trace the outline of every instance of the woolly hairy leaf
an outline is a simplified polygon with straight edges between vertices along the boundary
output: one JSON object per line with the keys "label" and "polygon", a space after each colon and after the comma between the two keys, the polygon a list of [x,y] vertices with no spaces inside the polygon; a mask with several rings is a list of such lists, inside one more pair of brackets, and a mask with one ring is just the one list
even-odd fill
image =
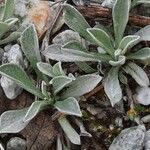
{"label": "woolly hairy leaf", "polygon": [[37,35],[34,25],[29,26],[27,29],[25,29],[22,35],[20,40],[21,42],[21,46],[23,51],[25,55],[29,61],[34,70],[38,73],[39,72],[37,68],[37,62],[40,62],[41,60],[41,58],[39,50],[38,38]]}
{"label": "woolly hairy leaf", "polygon": [[90,28],[90,26],[78,10],[77,10],[72,6],[68,4],[66,4],[62,6],[65,12],[64,16],[65,22],[69,27],[70,28],[75,31],[79,33],[81,36],[90,41],[92,41],[91,37],[88,35],[86,29],[89,28]]}
{"label": "woolly hairy leaf", "polygon": [[120,67],[112,67],[107,76],[106,77],[105,81],[104,82],[104,89],[107,95],[110,100],[112,106],[113,106],[117,103],[122,99],[122,92],[118,78],[119,68]]}
{"label": "woolly hairy leaf", "polygon": [[72,81],[67,89],[67,90],[62,93],[62,98],[64,99],[70,97],[75,97],[82,96],[84,94],[89,92],[96,87],[98,83],[102,80],[102,77],[98,75],[90,74],[92,75],[88,74],[90,75],[84,75],[77,78],[75,79],[77,80]]}
{"label": "woolly hairy leaf", "polygon": [[80,107],[77,100],[75,98],[71,97],[68,98],[62,101],[58,101],[55,103],[55,107],[62,113],[69,115],[74,115],[79,117],[83,116],[82,115],[80,108]]}
{"label": "woolly hairy leaf", "polygon": [[131,75],[139,85],[144,86],[149,86],[149,80],[146,73],[145,73],[143,69],[134,63],[129,63],[123,68],[126,73]]}
{"label": "woolly hairy leaf", "polygon": [[140,4],[145,3],[150,4],[150,0],[133,0],[132,3],[132,7],[133,7]]}
{"label": "woolly hairy leaf", "polygon": [[36,101],[34,102],[33,102],[27,111],[24,117],[23,116],[23,121],[26,122],[28,122],[33,119],[42,108],[46,105],[48,104],[44,101]]}
{"label": "woolly hairy leaf", "polygon": [[4,21],[12,17],[14,10],[14,0],[6,0],[4,8],[3,21]]}
{"label": "woolly hairy leaf", "polygon": [[29,108],[24,108],[26,109],[17,110],[13,110],[7,111],[2,114],[0,118],[0,133],[17,133],[19,132],[27,126],[28,122],[23,122],[23,118],[25,115],[28,109]]}
{"label": "woolly hairy leaf", "polygon": [[78,145],[82,144],[81,143],[80,137],[78,133],[75,131],[66,118],[60,118],[58,121],[64,132],[72,143]]}
{"label": "woolly hairy leaf", "polygon": [[39,97],[40,98],[44,98],[42,94],[38,88],[36,86],[32,79],[29,78],[29,77],[24,70],[20,67],[14,64],[3,64],[5,65],[1,65],[0,68],[0,74],[1,74],[13,80],[20,86],[29,92]]}
{"label": "woolly hairy leaf", "polygon": [[125,54],[130,46],[130,48],[139,42],[140,36],[134,35],[128,35],[130,36],[126,36],[122,39],[118,49],[121,49],[123,51],[120,53]]}
{"label": "woolly hairy leaf", "polygon": [[54,77],[50,82],[53,86],[54,93],[55,95],[59,92],[70,83],[72,82],[72,79],[66,76],[56,76],[58,77]]}
{"label": "woolly hairy leaf", "polygon": [[105,49],[107,53],[112,55],[114,51],[114,48],[111,41],[112,41],[110,36],[103,30],[98,28],[88,28],[87,31],[91,36],[95,42],[97,44],[101,47],[105,48]]}
{"label": "woolly hairy leaf", "polygon": [[113,23],[114,27],[115,39],[116,47],[118,47],[120,42],[121,42],[126,26],[129,18],[129,13],[131,2],[131,0],[116,0],[115,5],[114,4],[112,15],[113,13]]}

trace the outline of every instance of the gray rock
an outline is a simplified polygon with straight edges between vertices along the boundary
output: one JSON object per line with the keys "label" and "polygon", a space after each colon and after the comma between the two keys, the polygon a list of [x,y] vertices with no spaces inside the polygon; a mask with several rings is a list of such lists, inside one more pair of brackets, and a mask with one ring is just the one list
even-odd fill
{"label": "gray rock", "polygon": [[146,130],[144,125],[139,125],[139,126],[128,128],[123,130],[114,140],[109,148],[109,150],[142,150],[144,142],[145,134]]}
{"label": "gray rock", "polygon": [[105,0],[101,5],[104,7],[113,8],[114,4],[115,4],[116,0]]}
{"label": "gray rock", "polygon": [[25,140],[18,137],[14,137],[10,139],[7,144],[7,150],[26,150],[26,144],[27,144]]}
{"label": "gray rock", "polygon": [[[4,53],[3,62],[13,63],[18,65],[22,67],[23,69],[24,67],[24,62],[22,54],[22,52],[19,45],[18,44],[14,44],[16,45],[13,45],[10,49],[9,51],[9,47],[8,47],[6,52]],[[17,97],[22,91],[22,88],[21,88],[13,81],[4,76],[2,76],[0,82],[1,80],[1,85],[3,89],[5,94],[9,99],[13,99]]]}
{"label": "gray rock", "polygon": [[54,38],[52,42],[54,43],[52,44],[58,44],[62,46],[63,45],[70,41],[76,41],[81,42],[82,38],[80,37],[78,33],[71,30],[66,30],[60,33]]}
{"label": "gray rock", "polygon": [[149,129],[146,133],[145,140],[145,150],[150,150],[150,131]]}
{"label": "gray rock", "polygon": [[17,85],[14,81],[4,76],[2,76],[0,82],[1,80],[1,85],[5,94],[7,97],[7,98],[11,99],[15,99],[17,96],[21,94],[22,90],[22,88]]}
{"label": "gray rock", "polygon": [[136,92],[137,91],[134,97],[135,100],[139,103],[145,105],[149,105],[150,103],[150,88],[148,87],[141,87],[137,88]]}

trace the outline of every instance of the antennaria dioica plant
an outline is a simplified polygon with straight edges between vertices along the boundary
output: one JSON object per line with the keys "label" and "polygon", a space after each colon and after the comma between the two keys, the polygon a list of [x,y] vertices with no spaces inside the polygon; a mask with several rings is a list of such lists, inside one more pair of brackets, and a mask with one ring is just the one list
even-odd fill
{"label": "antennaria dioica plant", "polygon": [[107,73],[104,79],[104,88],[105,92],[110,100],[112,107],[122,99],[122,90],[120,85],[120,81],[125,84],[127,84],[127,79],[125,73],[131,75],[140,86],[149,86],[149,80],[146,74],[142,68],[135,63],[136,60],[140,61],[149,62],[150,58],[150,47],[145,47],[134,52],[131,52],[131,49],[137,44],[142,41],[150,41],[150,25],[143,28],[133,35],[125,35],[125,31],[127,23],[129,19],[129,12],[131,8],[131,0],[117,0],[113,8],[112,14],[113,22],[114,33],[114,37],[103,27],[99,26],[91,28],[90,26],[84,18],[75,8],[68,4],[63,4],[65,23],[73,30],[79,33],[81,37],[82,37],[93,44],[97,45],[101,49],[96,52],[91,52],[86,49],[81,43],[75,41],[71,41],[62,47],[58,45],[54,44],[49,46],[43,53],[44,56],[50,59],[59,61],[68,62],[85,62],[92,61],[106,63],[110,65],[111,67],[110,71]]}
{"label": "antennaria dioica plant", "polygon": [[35,96],[35,101],[31,105],[31,106],[23,109],[6,111],[1,115],[0,120],[0,133],[16,133],[20,131],[25,128],[30,121],[41,111],[45,109],[49,109],[54,108],[63,114],[64,117],[58,119],[59,123],[67,136],[73,144],[80,144],[80,137],[78,133],[74,130],[65,116],[68,115],[72,115],[76,116],[81,117],[82,115],[78,102],[83,94],[87,93],[94,89],[101,80],[103,78],[100,76],[95,74],[91,74],[80,76],[76,78],[73,74],[66,75],[65,71],[61,68],[61,63],[59,62],[52,66],[48,63],[43,63],[40,56],[38,39],[35,28],[32,24],[23,32],[20,40],[21,42],[22,49],[30,64],[37,74],[39,80],[41,80],[41,88],[37,87],[35,81],[20,67],[15,64],[8,63],[0,66],[0,74],[9,78],[13,80],[20,86]]}

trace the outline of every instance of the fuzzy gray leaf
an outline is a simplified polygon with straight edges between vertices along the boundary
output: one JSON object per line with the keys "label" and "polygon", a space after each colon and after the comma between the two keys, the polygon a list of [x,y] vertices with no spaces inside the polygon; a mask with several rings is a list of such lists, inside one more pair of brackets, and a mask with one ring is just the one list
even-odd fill
{"label": "fuzzy gray leaf", "polygon": [[131,75],[139,85],[147,87],[148,85],[149,87],[149,80],[146,73],[145,73],[143,69],[134,63],[129,63],[123,68],[126,73]]}
{"label": "fuzzy gray leaf", "polygon": [[120,42],[121,42],[126,26],[129,18],[129,13],[131,2],[131,0],[116,0],[115,5],[114,4],[112,15],[113,13],[113,23],[114,27],[115,39],[116,47],[118,47]]}
{"label": "fuzzy gray leaf", "polygon": [[67,90],[62,93],[62,98],[64,99],[70,97],[75,97],[82,96],[82,95],[87,93],[94,89],[97,85],[102,79],[102,77],[98,75],[90,74],[92,75],[88,74],[90,75],[84,75],[77,78],[75,79],[77,80],[72,81],[69,86]]}
{"label": "fuzzy gray leaf", "polygon": [[17,110],[13,110],[7,111],[2,114],[0,118],[0,133],[17,133],[19,132],[27,126],[28,122],[23,122],[23,118],[25,115],[28,109],[29,108],[24,108],[26,109]]}
{"label": "fuzzy gray leaf", "polygon": [[42,93],[40,91],[36,86],[33,80],[29,78],[29,77],[24,70],[20,67],[14,64],[3,64],[5,65],[1,65],[0,68],[0,74],[1,74],[13,80],[20,86],[29,92],[39,97],[40,98],[44,98]]}
{"label": "fuzzy gray leaf", "polygon": [[104,89],[107,95],[110,100],[112,106],[113,106],[117,103],[122,99],[122,92],[118,78],[119,68],[120,67],[112,67],[107,76],[104,82]]}
{"label": "fuzzy gray leaf", "polygon": [[66,118],[60,118],[58,121],[64,132],[72,143],[78,145],[82,144],[81,143],[80,137],[78,133],[75,131]]}
{"label": "fuzzy gray leaf", "polygon": [[61,113],[69,115],[74,115],[79,117],[83,116],[82,115],[80,108],[80,107],[77,100],[75,98],[71,97],[68,98],[62,101],[57,101],[54,106],[58,109]]}

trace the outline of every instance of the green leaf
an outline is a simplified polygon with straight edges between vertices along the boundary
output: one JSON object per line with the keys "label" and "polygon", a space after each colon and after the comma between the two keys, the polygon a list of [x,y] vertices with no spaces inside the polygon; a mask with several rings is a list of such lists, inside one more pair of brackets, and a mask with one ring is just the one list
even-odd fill
{"label": "green leaf", "polygon": [[54,92],[55,95],[59,92],[70,83],[72,82],[72,79],[66,76],[56,76],[58,77],[54,77],[50,82],[51,85],[52,83]]}
{"label": "green leaf", "polygon": [[127,56],[128,59],[143,60],[147,60],[150,59],[150,48],[148,47],[144,47],[146,48],[143,48],[133,53],[128,53]]}
{"label": "green leaf", "polygon": [[123,69],[126,73],[131,75],[139,85],[143,86],[147,86],[145,87],[149,86],[149,80],[146,73],[145,73],[143,69],[134,63],[128,63]]}
{"label": "green leaf", "polygon": [[114,29],[115,37],[116,49],[119,45],[119,44],[121,41],[124,34],[125,29],[129,18],[129,13],[131,2],[131,0],[116,0],[115,5],[114,4],[112,15],[113,13],[113,21]]}
{"label": "green leaf", "polygon": [[108,54],[113,55],[114,51],[114,47],[113,47],[111,38],[104,30],[97,28],[88,28],[87,31],[91,36],[93,39],[94,42],[95,40],[95,43],[99,45],[99,46],[104,48]]}
{"label": "green leaf", "polygon": [[69,115],[74,115],[79,117],[83,116],[82,115],[80,108],[80,107],[77,100],[73,97],[70,97],[62,101],[57,101],[54,106],[56,107],[56,109],[62,113]]}
{"label": "green leaf", "polygon": [[14,32],[12,33],[6,38],[2,40],[0,40],[0,45],[8,43],[18,39],[21,35],[21,33],[19,32]]}
{"label": "green leaf", "polygon": [[88,52],[88,50],[80,43],[76,41],[71,41],[69,42],[64,45],[63,44],[63,48],[72,49],[79,50],[84,52]]}
{"label": "green leaf", "polygon": [[68,4],[65,4],[61,7],[63,7],[65,13],[64,14],[65,23],[73,30],[77,32],[83,37],[87,40],[92,41],[91,37],[88,34],[86,30],[88,28],[90,28],[90,26],[78,10],[77,10],[72,6]]}
{"label": "green leaf", "polygon": [[0,23],[0,38],[2,38],[2,37],[10,28],[10,27],[7,23],[1,22]]}
{"label": "green leaf", "polygon": [[84,52],[82,51],[72,49],[68,49],[64,48],[61,49],[59,45],[53,45],[55,44],[51,45],[44,51],[42,53],[44,56],[50,59],[59,61],[68,62],[85,61],[107,61],[111,58],[108,55],[104,54]]}
{"label": "green leaf", "polygon": [[62,68],[61,63],[62,62],[57,62],[53,67],[53,72],[55,76],[65,76],[65,73]]}
{"label": "green leaf", "polygon": [[127,78],[123,73],[123,71],[119,71],[119,78],[120,82],[121,82],[126,85],[128,84],[128,82]]}
{"label": "green leaf", "polygon": [[50,64],[41,62],[38,62],[37,65],[38,69],[44,74],[51,77],[55,77],[54,73],[53,72],[53,68]]}
{"label": "green leaf", "polygon": [[80,137],[78,133],[75,131],[66,118],[60,118],[58,121],[64,132],[72,143],[78,145],[82,144],[81,143]]}
{"label": "green leaf", "polygon": [[[65,45],[62,47],[65,48],[79,50],[86,52],[88,52],[88,50],[82,45],[78,42],[76,41],[73,41],[69,42]],[[82,70],[87,73],[92,73],[97,71],[94,69],[89,65],[85,62],[76,62],[76,65]]]}
{"label": "green leaf", "polygon": [[17,133],[24,129],[27,125],[30,122],[23,122],[23,118],[25,115],[28,109],[29,108],[23,108],[25,109],[17,110],[13,110],[7,111],[2,114],[0,118],[0,131],[1,135],[3,133]]}
{"label": "green leaf", "polygon": [[39,50],[38,38],[34,25],[32,25],[28,27],[23,33],[20,40],[21,42],[21,46],[24,53],[28,60],[29,60],[30,64],[36,72],[38,74],[39,72],[37,68],[37,62],[40,62],[41,60],[41,58]]}
{"label": "green leaf", "polygon": [[112,67],[107,76],[106,75],[106,79],[104,81],[104,89],[107,95],[110,100],[112,106],[113,106],[117,103],[122,99],[122,92],[118,78],[119,68],[120,67]]}
{"label": "green leaf", "polygon": [[132,9],[135,5],[136,6],[140,4],[145,3],[150,4],[150,0],[133,0],[132,3]]}
{"label": "green leaf", "polygon": [[1,65],[0,68],[0,74],[1,74],[13,80],[20,86],[29,92],[39,97],[40,98],[44,98],[42,93],[40,91],[36,86],[32,79],[30,79],[28,75],[26,73],[22,68],[14,64],[3,64],[5,65]]}
{"label": "green leaf", "polygon": [[138,32],[135,33],[135,35],[139,35],[140,37],[140,41],[150,41],[150,25],[148,25],[146,26],[138,31]]}
{"label": "green leaf", "polygon": [[77,80],[72,81],[67,89],[67,90],[62,93],[62,98],[65,99],[69,97],[77,97],[82,96],[82,95],[87,93],[94,89],[97,85],[102,79],[102,77],[98,75],[90,74],[88,75],[84,75],[77,78],[75,79]]}
{"label": "green leaf", "polygon": [[42,110],[44,106],[48,105],[46,101],[36,101],[34,102],[33,102],[27,111],[24,117],[23,118],[24,123],[25,122],[29,122],[31,120]]}
{"label": "green leaf", "polygon": [[86,73],[93,73],[97,71],[94,69],[89,65],[85,62],[76,62],[75,64],[82,70]]}
{"label": "green leaf", "polygon": [[2,21],[3,14],[5,6],[6,5],[2,4],[0,6],[0,21]]}
{"label": "green leaf", "polygon": [[132,47],[140,41],[139,38],[140,40],[140,36],[134,35],[128,35],[130,36],[126,36],[122,39],[118,49],[121,49],[123,51],[120,53],[124,55],[127,51],[129,47],[130,49]]}
{"label": "green leaf", "polygon": [[14,6],[15,8],[14,4],[15,6],[14,1],[15,0],[6,0],[4,9],[3,20],[4,21],[12,17],[14,10]]}

